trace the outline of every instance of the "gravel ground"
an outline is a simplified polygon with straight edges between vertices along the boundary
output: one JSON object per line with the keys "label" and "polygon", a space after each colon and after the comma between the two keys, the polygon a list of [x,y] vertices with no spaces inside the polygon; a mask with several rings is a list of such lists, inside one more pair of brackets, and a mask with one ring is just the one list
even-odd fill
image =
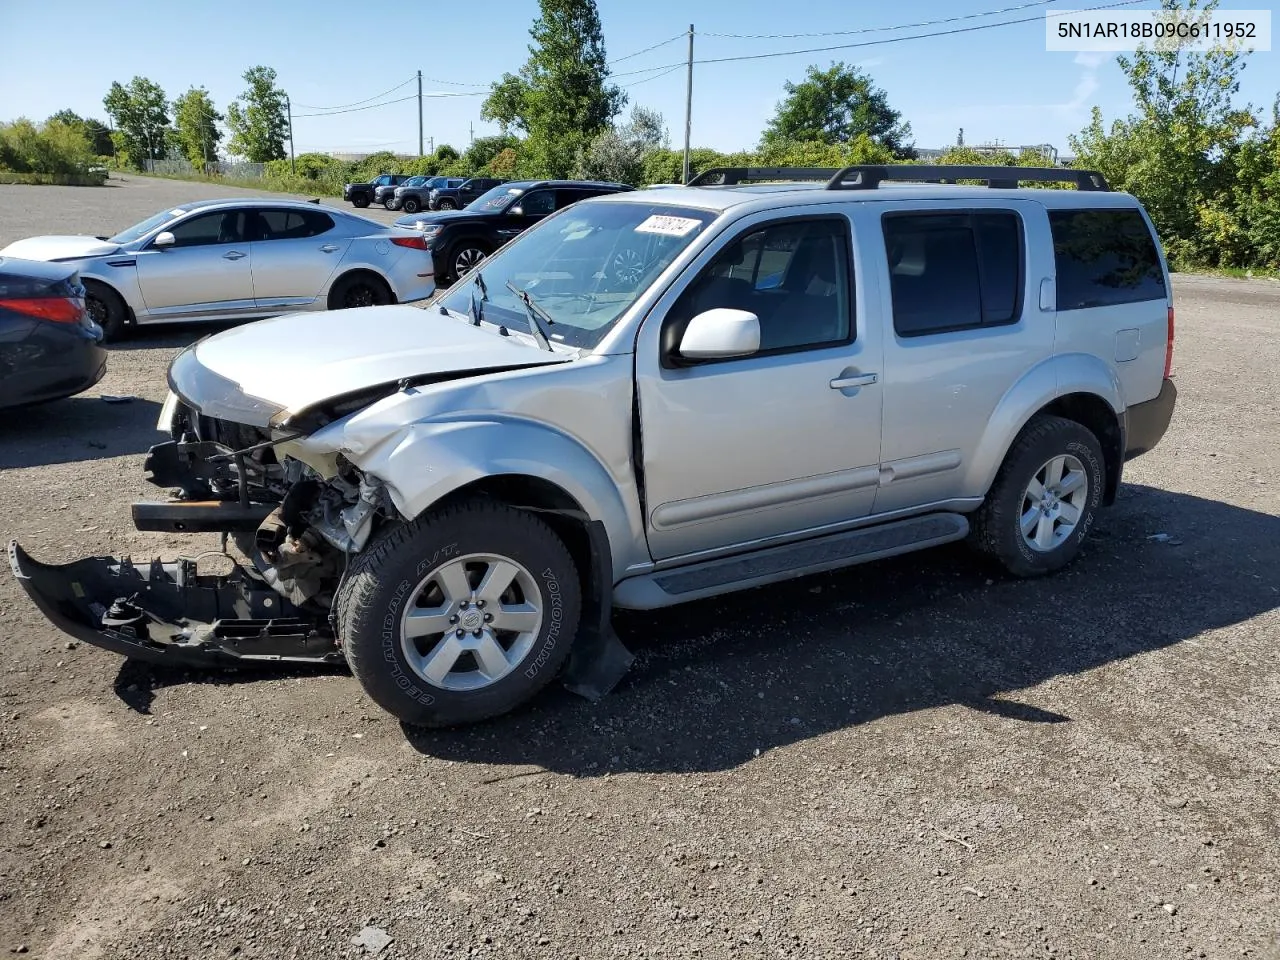
{"label": "gravel ground", "polygon": [[[556,690],[519,714],[458,732],[410,734],[366,701],[354,679],[338,671],[214,676],[155,672],[86,646],[68,648],[6,576],[0,579],[0,622],[7,651],[0,677],[0,950],[46,958],[369,957],[392,958],[456,957],[1153,958],[1279,957],[1280,674],[1273,651],[1280,632],[1280,412],[1277,284],[1179,277],[1177,361],[1181,398],[1171,433],[1156,451],[1130,464],[1122,494],[1073,568],[1041,583],[1012,582],[951,548],[652,615],[620,615],[616,625],[639,659],[624,685],[596,706]],[[195,330],[156,333],[115,347],[108,379],[90,394],[0,421],[0,531],[49,561],[93,553],[171,554],[213,543],[132,531],[127,504],[155,493],[141,478],[168,362]],[[0,242],[33,232],[98,232],[213,188],[138,179],[106,190],[0,187]],[[99,393],[134,395],[131,403],[105,404]]]}

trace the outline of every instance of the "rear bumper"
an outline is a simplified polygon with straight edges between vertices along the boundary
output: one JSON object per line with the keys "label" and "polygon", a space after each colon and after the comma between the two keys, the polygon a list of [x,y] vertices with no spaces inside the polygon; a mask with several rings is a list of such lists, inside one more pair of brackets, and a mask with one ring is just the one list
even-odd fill
{"label": "rear bumper", "polygon": [[1177,392],[1173,379],[1165,379],[1157,397],[1152,400],[1132,405],[1126,411],[1124,460],[1128,461],[1150,451],[1162,440],[1170,424],[1177,400]]}
{"label": "rear bumper", "polygon": [[[102,345],[102,332],[96,325],[91,330],[76,326],[47,323],[38,323],[38,329],[17,345],[25,349],[20,362],[16,362],[0,376],[0,408],[47,402],[77,395],[95,386],[105,376],[108,352]],[[10,364],[0,363],[0,367],[9,368]],[[0,343],[0,351],[7,349]]]}

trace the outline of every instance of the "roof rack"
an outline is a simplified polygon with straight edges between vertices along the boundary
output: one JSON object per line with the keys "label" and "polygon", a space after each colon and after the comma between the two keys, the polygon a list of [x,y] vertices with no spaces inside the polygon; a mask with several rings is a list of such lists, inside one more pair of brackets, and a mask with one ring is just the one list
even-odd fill
{"label": "roof rack", "polygon": [[960,180],[985,180],[991,189],[1015,189],[1021,181],[1074,183],[1079,190],[1110,192],[1110,187],[1102,174],[1096,171],[1063,168],[1003,166],[894,164],[890,165],[853,165],[841,169],[828,180],[827,189],[876,189],[883,181],[955,183]]}
{"label": "roof rack", "polygon": [[732,186],[748,181],[828,181],[839,172],[839,168],[770,167],[712,167],[698,174],[688,181],[687,186]]}
{"label": "roof rack", "polygon": [[1111,188],[1099,171],[1062,168],[967,165],[892,164],[888,165],[855,165],[839,168],[769,167],[716,167],[703,171],[689,180],[686,186],[734,186],[746,182],[773,181],[824,181],[828,189],[875,189],[883,182],[925,182],[953,184],[961,180],[985,180],[991,189],[1016,189],[1020,182],[1049,182],[1074,183],[1079,190],[1110,192]]}

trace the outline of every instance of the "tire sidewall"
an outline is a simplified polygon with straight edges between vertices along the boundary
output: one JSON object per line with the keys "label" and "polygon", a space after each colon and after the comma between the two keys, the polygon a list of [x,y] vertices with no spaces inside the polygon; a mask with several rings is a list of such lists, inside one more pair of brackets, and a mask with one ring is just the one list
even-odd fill
{"label": "tire sidewall", "polygon": [[418,201],[412,198],[407,198],[402,203],[402,208],[406,213],[411,214],[419,212],[421,208]]}
{"label": "tire sidewall", "polygon": [[[1089,431],[1074,423],[1028,447],[1011,467],[1011,482],[1008,494],[1009,500],[1004,506],[1005,521],[1000,534],[1008,548],[1030,572],[1047,572],[1060,569],[1075,557],[1092,527],[1101,504],[1106,482],[1104,458],[1100,445]],[[1038,552],[1026,543],[1020,529],[1022,497],[1035,474],[1049,459],[1064,454],[1074,456],[1084,467],[1088,476],[1089,490],[1081,518],[1068,538],[1050,552]]]}
{"label": "tire sidewall", "polygon": [[[405,722],[437,726],[464,723],[506,712],[532,697],[554,677],[567,656],[576,634],[581,610],[581,595],[577,571],[569,554],[548,529],[545,535],[525,524],[511,524],[494,515],[475,516],[464,513],[451,515],[440,523],[420,526],[419,535],[405,538],[380,562],[376,585],[342,634],[355,673],[371,699]],[[436,568],[453,559],[475,553],[497,553],[521,564],[538,584],[543,617],[538,636],[524,660],[502,679],[478,691],[451,691],[434,686],[415,674],[402,650],[402,618],[420,583]]]}

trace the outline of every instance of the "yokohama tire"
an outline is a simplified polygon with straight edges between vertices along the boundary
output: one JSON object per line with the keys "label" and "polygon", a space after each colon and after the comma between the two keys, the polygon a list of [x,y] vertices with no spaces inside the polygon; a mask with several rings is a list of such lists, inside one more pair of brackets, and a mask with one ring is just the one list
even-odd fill
{"label": "yokohama tire", "polygon": [[[1019,577],[1035,577],[1061,569],[1075,559],[1095,519],[1105,488],[1105,467],[1103,450],[1094,434],[1079,423],[1057,416],[1041,415],[1031,419],[1011,447],[983,504],[974,516],[971,541],[979,550],[996,558],[1011,573]],[[1048,498],[1075,519],[1068,529],[1052,510],[1047,511],[1049,529],[1060,523],[1059,532],[1038,549],[1032,542],[1041,528],[1031,492],[1047,474],[1042,471],[1065,460],[1069,477],[1081,474],[1086,488],[1081,492],[1077,477],[1074,497],[1079,503],[1069,504],[1066,496]],[[1024,537],[1024,521],[1032,528]]]}
{"label": "yokohama tire", "polygon": [[[506,713],[530,700],[554,678],[569,653],[576,634],[582,605],[579,576],[571,555],[550,527],[533,515],[500,504],[470,501],[427,513],[410,523],[382,532],[354,559],[334,602],[335,623],[349,667],[372,700],[399,720],[414,726],[437,727],[471,723]],[[495,554],[523,567],[537,588],[523,598],[542,612],[526,652],[509,673],[477,689],[449,689],[425,679],[405,653],[404,618],[433,572],[459,559],[479,554]]]}

